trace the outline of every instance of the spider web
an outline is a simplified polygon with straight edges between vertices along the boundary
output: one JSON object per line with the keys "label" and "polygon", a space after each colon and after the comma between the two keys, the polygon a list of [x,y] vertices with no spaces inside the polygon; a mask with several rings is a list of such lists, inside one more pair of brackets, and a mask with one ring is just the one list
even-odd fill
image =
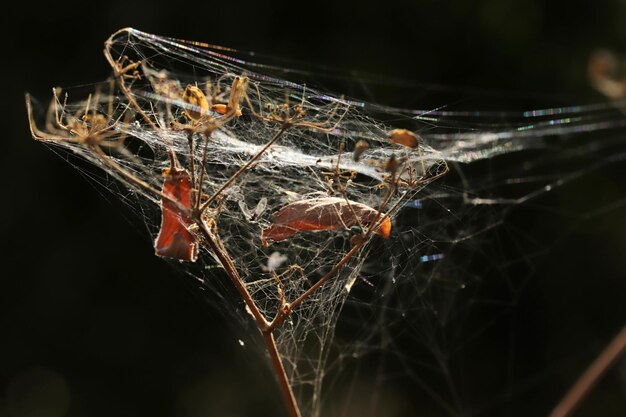
{"label": "spider web", "polygon": [[[107,157],[123,170],[114,169],[89,146],[69,140],[50,141],[90,161],[125,186],[119,190],[120,197],[140,214],[153,237],[158,234],[161,198],[136,184],[121,171],[159,190],[173,151],[182,167],[204,163],[203,193],[213,195],[282,128],[272,117],[300,106],[303,122],[286,130],[278,142],[259,155],[258,160],[218,194],[217,203],[208,213],[254,301],[269,321],[281,306],[281,292],[287,302],[293,301],[332,269],[351,250],[353,234],[347,226],[338,230],[297,233],[286,241],[262,243],[261,232],[272,224],[272,215],[289,203],[337,195],[382,211],[393,219],[390,239],[375,236],[312,296],[303,301],[274,334],[287,374],[304,415],[379,415],[388,404],[373,394],[367,402],[354,400],[364,388],[357,385],[364,358],[375,359],[380,369],[367,392],[383,392],[388,373],[399,372],[421,387],[448,415],[481,414],[481,406],[467,405],[468,392],[460,390],[460,351],[494,323],[488,320],[480,330],[465,324],[476,310],[487,307],[498,318],[518,300],[532,275],[534,257],[543,254],[549,245],[532,240],[527,233],[507,226],[506,219],[556,189],[597,168],[624,159],[623,137],[616,133],[626,122],[610,103],[517,113],[403,109],[363,102],[287,79],[288,69],[249,60],[237,51],[126,29],[110,38],[111,57],[119,63],[139,63],[136,75],[127,80],[129,95],[108,81],[97,85],[88,105],[107,118],[114,133]],[[191,149],[188,130],[174,128],[171,122],[184,123],[186,112],[198,110],[181,98],[186,85],[196,85],[217,103],[227,103],[234,80],[241,75],[249,80],[247,101],[242,102],[242,115],[213,131],[206,143],[208,159],[201,144]],[[197,263],[179,265],[202,289],[209,289],[244,328],[250,328],[250,313],[233,293],[214,254],[202,247]],[[74,101],[83,91],[69,91],[67,103],[61,95],[55,102],[64,126],[81,120],[87,101]],[[415,150],[393,143],[387,133],[398,126],[418,132],[422,139]],[[397,158],[408,168],[396,190],[390,185],[388,163]],[[491,279],[507,287],[507,296],[485,294],[484,289]],[[359,159],[353,156],[360,140],[369,144]],[[601,140],[587,141],[587,132],[604,132]],[[345,187],[345,197],[336,191],[338,184]],[[125,138],[124,147],[117,146],[120,135]]]}

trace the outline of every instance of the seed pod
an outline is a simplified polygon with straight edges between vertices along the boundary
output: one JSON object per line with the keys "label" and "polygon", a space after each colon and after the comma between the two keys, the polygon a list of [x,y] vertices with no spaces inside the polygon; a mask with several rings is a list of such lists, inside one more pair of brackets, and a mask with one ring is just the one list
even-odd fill
{"label": "seed pod", "polygon": [[247,89],[248,83],[248,77],[235,77],[231,86],[229,101],[227,106],[227,110],[233,112],[234,116],[238,117],[242,115],[240,104],[244,96]]}
{"label": "seed pod", "polygon": [[227,105],[223,104],[216,104],[212,106],[213,111],[214,111],[222,115],[223,115],[229,112],[230,110]]}
{"label": "seed pod", "polygon": [[419,137],[414,133],[408,130],[404,129],[395,129],[389,132],[389,139],[395,143],[411,148],[417,148],[419,145]]}
{"label": "seed pod", "polygon": [[184,111],[188,118],[194,121],[198,121],[209,109],[209,104],[207,99],[205,95],[200,88],[196,86],[188,85],[185,89],[183,95],[183,101],[190,106],[185,107]]}

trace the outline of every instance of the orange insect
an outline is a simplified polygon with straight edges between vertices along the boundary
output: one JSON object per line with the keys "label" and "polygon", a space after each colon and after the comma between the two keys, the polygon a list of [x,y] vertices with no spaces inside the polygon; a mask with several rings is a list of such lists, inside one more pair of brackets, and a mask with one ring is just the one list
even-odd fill
{"label": "orange insect", "polygon": [[366,227],[373,227],[373,232],[385,238],[389,237],[391,226],[390,218],[369,206],[355,202],[348,202],[344,199],[333,197],[321,198],[297,201],[286,205],[274,214],[272,218],[273,224],[262,231],[262,239],[265,244],[269,240],[277,242],[286,240],[298,232],[313,232],[325,230],[347,230],[354,226],[362,225]]}
{"label": "orange insect", "polygon": [[195,262],[198,252],[198,238],[189,228],[193,223],[187,213],[182,213],[180,207],[172,202],[176,201],[185,208],[191,208],[192,192],[192,187],[190,175],[186,170],[177,168],[173,165],[170,169],[164,171],[165,179],[162,190],[163,194],[171,198],[173,201],[164,198],[161,203],[162,217],[160,230],[155,242],[155,252],[157,256]]}

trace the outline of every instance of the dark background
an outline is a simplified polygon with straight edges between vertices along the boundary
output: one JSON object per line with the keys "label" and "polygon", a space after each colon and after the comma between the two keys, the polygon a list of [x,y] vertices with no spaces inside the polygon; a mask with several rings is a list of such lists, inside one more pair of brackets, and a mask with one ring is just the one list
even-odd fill
{"label": "dark background", "polygon": [[[140,222],[105,191],[93,186],[47,147],[30,140],[23,100],[25,90],[46,101],[52,86],[77,85],[105,79],[111,73],[102,55],[102,42],[116,29],[130,25],[146,32],[201,41],[336,67],[348,73],[353,70],[425,84],[419,94],[398,97],[382,90],[366,94],[347,85],[348,93],[370,100],[424,107],[456,98],[467,100],[467,104],[519,108],[537,102],[550,106],[602,100],[587,84],[586,65],[590,52],[601,46],[626,53],[626,2],[615,1],[490,1],[434,1],[357,3],[197,2],[138,4],[117,1],[48,4],[42,8],[26,2],[11,4],[3,15],[3,79],[4,148],[0,155],[4,174],[0,222],[2,265],[0,284],[0,416],[60,416],[67,409],[67,416],[256,416],[283,412],[268,371],[256,362],[258,355],[237,344],[241,336],[211,304],[211,296],[195,296],[192,287],[170,267],[153,256],[151,244]],[[514,402],[514,408],[495,406],[478,415],[546,415],[560,395],[625,322],[625,209],[619,207],[580,223],[561,219],[554,233],[561,236],[549,257],[537,261],[535,279],[519,302],[518,333],[537,378],[552,395]],[[597,200],[624,201],[624,163],[600,170],[554,193],[548,203],[583,213]],[[577,416],[626,416],[626,366],[622,361],[589,398]],[[405,410],[394,415],[447,415],[422,396],[419,386],[403,385],[397,392]],[[498,350],[498,335],[487,339],[484,351]],[[553,376],[550,360],[567,355]],[[486,377],[478,374],[466,376],[480,388]],[[532,224],[535,218],[521,218],[523,224]]]}

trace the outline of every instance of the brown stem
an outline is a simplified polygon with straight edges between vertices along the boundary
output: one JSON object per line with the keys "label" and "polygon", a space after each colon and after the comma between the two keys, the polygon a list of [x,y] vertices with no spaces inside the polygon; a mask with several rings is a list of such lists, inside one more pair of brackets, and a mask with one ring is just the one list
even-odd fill
{"label": "brown stem", "polygon": [[263,332],[268,328],[269,324],[258,308],[251,295],[245,286],[231,258],[221,244],[219,237],[212,232],[202,220],[198,218],[195,221],[204,237],[211,251],[218,259],[233,284],[246,304],[254,318],[260,330]]}
{"label": "brown stem", "polygon": [[270,356],[271,362],[278,380],[280,387],[282,393],[291,417],[302,417],[294,395],[288,380],[282,361],[278,352],[272,330],[268,330],[263,332],[264,339],[266,348]]}
{"label": "brown stem", "polygon": [[155,196],[159,196],[162,200],[166,200],[177,207],[182,213],[188,213],[188,208],[183,205],[177,200],[165,194],[161,191],[155,188],[144,181],[136,177],[121,167],[105,154],[99,146],[91,146],[90,148],[99,158],[103,163],[112,169],[132,184]]}
{"label": "brown stem", "polygon": [[230,257],[219,241],[219,236],[214,235],[204,222],[199,219],[196,221],[209,246],[212,253],[216,256],[234,285],[238,291],[254,317],[258,327],[263,336],[266,348],[271,360],[272,367],[276,376],[288,410],[291,417],[301,417],[298,405],[288,380],[282,360],[277,349],[273,334],[273,330],[263,316],[241,279]]}
{"label": "brown stem", "polygon": [[[192,187],[198,188],[196,191],[197,195],[192,195],[192,201],[199,200],[199,196],[202,192],[202,188],[196,181],[195,151],[193,133],[193,131],[189,131],[187,139],[188,139],[188,143],[190,155],[189,160],[189,165],[191,177],[191,181]],[[170,149],[172,153],[174,151]]]}
{"label": "brown stem", "polygon": [[291,311],[306,299],[314,292],[338,272],[340,268],[344,266],[352,257],[354,254],[364,246],[365,241],[362,243],[360,243],[352,247],[350,251],[325,275],[303,293],[295,300],[288,306]]}
{"label": "brown stem", "polygon": [[574,411],[603,375],[614,363],[626,349],[626,325],[586,370],[554,409],[549,417],[567,417]]}

